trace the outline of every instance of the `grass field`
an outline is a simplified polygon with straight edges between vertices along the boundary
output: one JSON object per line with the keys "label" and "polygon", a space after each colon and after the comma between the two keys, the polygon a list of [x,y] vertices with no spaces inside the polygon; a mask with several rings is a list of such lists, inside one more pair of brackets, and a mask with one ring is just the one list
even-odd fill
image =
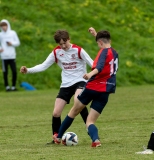
{"label": "grass field", "polygon": [[[136,155],[135,152],[142,150],[142,146],[147,144],[150,135],[153,130],[154,110],[154,86],[144,86],[122,87],[117,88],[116,94],[111,95],[108,103],[101,116],[98,120],[96,124],[98,126],[100,138],[103,146],[99,148],[90,148],[91,141],[86,132],[85,127],[80,116],[77,117],[68,131],[73,131],[78,135],[79,141],[78,145],[73,147],[69,147],[58,145],[45,146],[45,143],[51,140],[51,114],[53,109],[55,97],[56,97],[58,90],[32,91],[30,92],[26,91],[22,91],[11,93],[0,92],[0,159],[5,160],[95,160],[146,160],[150,160],[154,159],[154,155]],[[66,107],[63,113],[62,117],[63,119],[72,105],[72,100],[71,104]]]}

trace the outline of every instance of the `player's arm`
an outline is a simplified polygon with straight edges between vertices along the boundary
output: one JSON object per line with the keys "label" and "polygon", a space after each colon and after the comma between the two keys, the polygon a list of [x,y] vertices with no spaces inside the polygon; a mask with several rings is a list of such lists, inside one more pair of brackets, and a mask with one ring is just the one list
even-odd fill
{"label": "player's arm", "polygon": [[98,59],[98,61],[96,67],[95,68],[99,71],[97,72],[101,72],[103,70],[105,63],[108,50],[106,49],[104,49],[100,55]]}
{"label": "player's arm", "polygon": [[103,50],[102,53],[101,53],[96,66],[91,72],[87,73],[82,77],[87,80],[91,78],[93,76],[97,74],[102,71],[102,70],[104,67],[107,54],[107,50]]}
{"label": "player's arm", "polygon": [[27,72],[27,67],[26,66],[22,66],[20,69],[20,72],[24,74],[28,73]]}
{"label": "player's arm", "polygon": [[93,63],[93,61],[86,51],[82,48],[81,51],[80,55],[83,60],[91,67],[92,67]]}
{"label": "player's arm", "polygon": [[55,58],[53,52],[52,52],[43,63],[35,66],[31,68],[27,68],[26,66],[22,66],[20,69],[20,72],[25,74],[28,73],[34,73],[41,72],[45,70],[51,66],[55,61]]}
{"label": "player's arm", "polygon": [[97,34],[97,33],[95,29],[92,27],[91,26],[88,30],[95,38]]}
{"label": "player's arm", "polygon": [[4,51],[2,47],[1,48],[1,43],[0,45],[0,53]]}
{"label": "player's arm", "polygon": [[87,80],[91,78],[91,77],[95,75],[99,72],[97,68],[96,68],[90,72],[85,74],[83,77],[83,78]]}
{"label": "player's arm", "polygon": [[1,47],[0,49],[0,53],[4,51]]}

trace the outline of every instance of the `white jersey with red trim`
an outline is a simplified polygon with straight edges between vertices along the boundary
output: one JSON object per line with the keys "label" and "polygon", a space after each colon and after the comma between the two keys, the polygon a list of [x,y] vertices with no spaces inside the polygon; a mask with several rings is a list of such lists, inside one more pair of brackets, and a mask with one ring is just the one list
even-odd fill
{"label": "white jersey with red trim", "polygon": [[90,57],[85,51],[84,49],[76,45],[72,44],[71,43],[71,47],[66,51],[65,51],[59,47],[61,46],[56,47],[49,55],[45,61],[41,64],[35,66],[31,68],[27,68],[27,73],[34,73],[43,71],[50,67],[54,62],[56,62],[62,70],[61,76],[62,78],[62,82],[60,87],[67,87],[71,86],[76,83],[82,81],[86,81],[83,77],[84,74],[87,73],[86,66],[86,62],[90,67],[93,65],[93,61]]}

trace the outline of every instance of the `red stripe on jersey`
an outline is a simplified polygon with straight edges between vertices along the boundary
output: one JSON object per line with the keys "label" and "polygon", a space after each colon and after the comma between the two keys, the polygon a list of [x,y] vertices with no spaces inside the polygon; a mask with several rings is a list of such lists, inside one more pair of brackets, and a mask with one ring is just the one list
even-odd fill
{"label": "red stripe on jersey", "polygon": [[100,54],[101,54],[103,49],[100,49],[93,63],[92,70],[96,68],[97,63],[100,56]]}
{"label": "red stripe on jersey", "polygon": [[81,52],[81,47],[78,46],[74,44],[73,43],[72,48],[77,48],[78,50],[78,58],[81,59],[82,59],[80,54]]}
{"label": "red stripe on jersey", "polygon": [[58,60],[56,54],[56,50],[58,49],[62,49],[60,48],[62,47],[58,46],[53,50],[55,58],[55,61],[57,64]]}

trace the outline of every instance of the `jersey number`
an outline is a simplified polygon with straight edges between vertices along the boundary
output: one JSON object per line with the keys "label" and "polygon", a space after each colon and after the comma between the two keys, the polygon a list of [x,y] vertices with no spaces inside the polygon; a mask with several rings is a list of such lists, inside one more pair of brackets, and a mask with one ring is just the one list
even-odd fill
{"label": "jersey number", "polygon": [[112,74],[116,74],[118,67],[118,59],[116,58],[115,60],[113,59],[109,62],[110,66],[110,77]]}

